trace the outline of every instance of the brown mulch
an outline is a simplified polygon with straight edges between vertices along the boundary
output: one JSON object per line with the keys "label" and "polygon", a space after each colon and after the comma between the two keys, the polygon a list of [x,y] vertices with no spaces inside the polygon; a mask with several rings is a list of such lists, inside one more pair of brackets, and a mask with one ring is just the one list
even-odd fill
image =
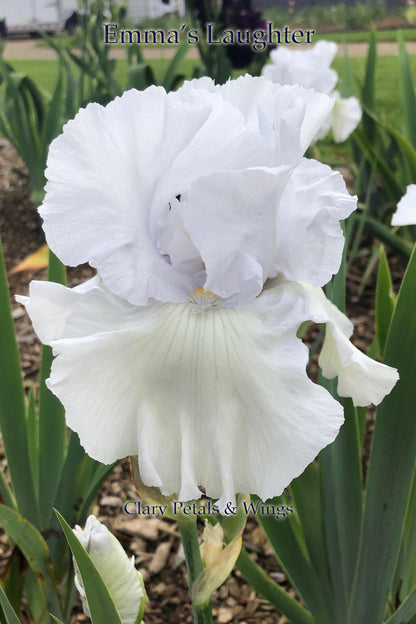
{"label": "brown mulch", "polygon": [[[185,564],[178,531],[175,522],[161,518],[138,516],[127,516],[123,510],[123,501],[137,498],[130,476],[127,462],[121,462],[101,489],[93,512],[111,528],[128,552],[135,555],[136,565],[143,575],[150,601],[145,612],[145,620],[148,624],[177,623],[192,623],[192,614],[188,594]],[[0,227],[7,269],[9,270],[44,243],[40,220],[29,198],[30,192],[24,167],[16,153],[5,141],[0,141]],[[287,620],[275,612],[268,602],[257,595],[242,579],[236,569],[223,586],[213,595],[214,620],[220,624],[234,623],[247,624],[285,624]],[[374,275],[361,296],[358,291],[367,260],[364,255],[353,265],[348,282],[348,313],[355,326],[355,344],[365,350],[371,342],[374,331]],[[13,301],[13,310],[26,387],[36,384],[39,367],[40,347],[24,309]],[[259,563],[269,576],[294,594],[267,541],[253,518],[249,518],[242,541],[252,557]],[[12,297],[17,293],[27,295],[29,282],[33,279],[46,279],[45,271],[19,273],[10,277],[10,290]],[[82,267],[68,271],[69,285],[73,286],[91,275],[91,268]],[[0,563],[6,559],[11,550],[4,535],[0,539]],[[74,613],[73,624],[88,622],[77,603]],[[394,273],[398,283],[402,272],[401,263],[396,261]],[[4,452],[0,447],[0,463],[5,466]],[[312,329],[308,339],[313,340],[317,330]]]}

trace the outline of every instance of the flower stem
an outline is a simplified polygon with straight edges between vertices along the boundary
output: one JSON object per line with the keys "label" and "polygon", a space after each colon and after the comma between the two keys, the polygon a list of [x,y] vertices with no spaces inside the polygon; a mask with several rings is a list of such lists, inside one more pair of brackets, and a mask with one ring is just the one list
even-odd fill
{"label": "flower stem", "polygon": [[[182,541],[187,568],[189,589],[191,596],[192,586],[195,580],[203,569],[198,540],[197,526],[195,517],[178,517],[177,519]],[[193,605],[194,624],[212,624],[212,612],[211,601],[201,605]]]}

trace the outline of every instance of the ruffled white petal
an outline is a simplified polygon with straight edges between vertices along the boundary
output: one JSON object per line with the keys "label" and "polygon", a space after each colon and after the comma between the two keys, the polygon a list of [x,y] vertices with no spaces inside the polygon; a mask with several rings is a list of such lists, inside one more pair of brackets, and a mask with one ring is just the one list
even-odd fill
{"label": "ruffled white petal", "polygon": [[406,193],[399,202],[397,206],[397,209],[392,218],[391,224],[395,226],[414,225],[416,224],[416,184],[412,184],[407,186]]}
{"label": "ruffled white petal", "polygon": [[331,117],[324,119],[311,138],[309,142],[314,142],[324,137],[332,127],[335,142],[344,142],[358,125],[362,116],[362,110],[359,102],[356,97],[341,98],[338,92],[334,90],[339,77],[334,70],[330,69],[330,65],[336,53],[337,46],[334,42],[320,41],[313,47],[306,50],[294,50],[280,46],[270,54],[272,62],[264,67],[262,73],[265,77],[274,82],[291,85],[298,84],[304,87],[313,89],[318,92],[333,96],[334,104]]}
{"label": "ruffled white petal", "polygon": [[397,370],[393,368],[380,363],[368,357],[352,345],[347,337],[334,322],[330,322],[327,328],[324,342],[319,361],[323,373],[326,378],[331,379],[338,375],[338,382],[337,393],[343,397],[352,397],[355,405],[360,406],[365,406],[371,403],[378,405],[392,389],[399,378]]}
{"label": "ruffled white petal", "polygon": [[334,140],[338,143],[345,141],[356,128],[361,121],[362,111],[360,104],[357,98],[353,97],[345,98],[341,98],[338,92],[334,91],[335,100],[335,104],[332,110],[332,129]]}
{"label": "ruffled white petal", "polygon": [[[87,519],[85,529],[75,526],[74,533],[90,556],[105,584],[120,616],[122,624],[135,624],[143,602],[146,598],[142,585],[141,576],[134,566],[134,557],[129,559],[120,543],[104,525],[91,515]],[[82,599],[84,613],[89,617],[90,616],[85,589],[78,567],[75,562],[75,583]]]}
{"label": "ruffled white petal", "polygon": [[291,170],[288,166],[276,170],[254,169],[232,173],[227,172],[215,173],[201,179],[194,183],[184,197],[179,208],[183,216],[185,229],[199,250],[205,266],[206,274],[205,289],[214,292],[224,300],[225,305],[238,307],[255,298],[261,291],[265,280],[271,271],[276,254],[276,215],[278,203]]}
{"label": "ruffled white petal", "polygon": [[[203,286],[231,302],[231,296],[239,306],[259,293],[273,263],[275,214],[285,175],[300,162],[302,155],[320,126],[329,115],[333,104],[331,98],[300,87],[273,85],[263,78],[244,77],[220,87],[207,79],[187,83],[176,93],[167,94],[162,88],[152,87],[143,92],[129,91],[105,107],[92,103],[65,126],[63,134],[52,143],[48,160],[46,198],[40,210],[49,245],[65,264],[88,262],[98,270],[100,278],[110,291],[135,305],[146,305],[150,298],[167,302],[185,302],[191,291]],[[213,250],[214,238],[221,239],[222,249]],[[265,181],[272,169],[278,183]],[[214,221],[221,234],[212,239]],[[212,189],[206,189],[208,176],[212,176]],[[207,196],[215,205],[206,209]],[[191,203],[201,208],[190,213]],[[224,228],[226,212],[230,216]],[[207,233],[200,232],[204,223]]]}
{"label": "ruffled white petal", "polygon": [[377,405],[388,395],[400,377],[396,369],[376,361],[368,357],[361,352],[349,341],[353,328],[350,322],[325,296],[322,290],[305,283],[286,283],[286,288],[290,288],[295,293],[304,300],[305,306],[304,316],[318,323],[328,323],[323,347],[319,359],[319,364],[325,377],[331,379],[338,376],[338,386],[337,391],[340,397],[351,397],[356,406],[365,406],[371,403]]}
{"label": "ruffled white petal", "polygon": [[[80,298],[67,318],[64,330],[51,343],[56,356],[48,385],[65,406],[68,425],[78,433],[85,448],[92,457],[106,463],[129,454],[138,455],[141,477],[145,484],[159,486],[164,494],[178,493],[181,501],[199,497],[199,486],[203,486],[209,496],[220,499],[220,506],[233,499],[237,491],[255,493],[265,499],[279,494],[336,435],[343,420],[341,406],[321,387],[312,383],[306,375],[307,349],[296,337],[296,330],[304,315],[304,302],[287,288],[265,293],[241,309],[222,308],[217,298],[207,299],[208,304],[199,306],[197,292],[193,303],[179,304],[153,303],[144,307],[135,307],[113,296],[104,287],[95,287]],[[59,289],[50,290],[50,305],[56,308],[65,302]],[[33,303],[31,310],[37,312],[40,308]]]}
{"label": "ruffled white petal", "polygon": [[318,129],[330,116],[333,105],[332,100],[323,94],[312,90],[306,85],[299,85],[286,83],[274,84],[262,77],[254,79],[248,74],[233,81],[229,81],[223,85],[216,87],[223,98],[241,111],[247,121],[256,123],[263,136],[274,142],[276,153],[275,165],[287,164],[298,161],[310,144]]}
{"label": "ruffled white petal", "polygon": [[[277,164],[287,163],[285,152],[290,153],[290,145],[292,141],[295,146],[297,139],[297,133],[296,128],[299,123],[300,112],[303,107],[302,121],[300,125],[300,139],[301,155],[305,152],[314,139],[320,127],[329,119],[334,104],[332,98],[302,86],[281,85],[279,92],[280,98],[276,103],[275,110],[266,110],[261,117],[262,133],[274,133],[276,137]],[[286,108],[290,111],[282,120],[279,127],[274,121],[277,113],[281,107]]]}
{"label": "ruffled white petal", "polygon": [[144,92],[130,91],[103,108],[97,104],[90,104],[65,126],[63,134],[52,143],[48,159],[46,197],[40,210],[48,243],[64,263],[72,265],[87,262],[98,269],[103,280],[112,291],[135,304],[145,304],[149,297],[167,301],[184,301],[191,290],[199,285],[194,273],[175,269],[159,251],[157,237],[160,221],[168,210],[171,201],[185,191],[194,180],[215,170],[244,169],[251,166],[270,165],[272,157],[264,141],[244,119],[241,113],[217,94],[205,91],[197,103],[184,102],[177,94],[166,94],[162,88],[151,87]]}
{"label": "ruffled white petal", "polygon": [[39,338],[44,344],[48,344],[58,336],[61,336],[64,331],[69,314],[80,300],[80,296],[86,293],[95,287],[101,284],[99,275],[87,281],[72,289],[67,288],[54,282],[48,282],[32,280],[29,287],[30,297],[17,295],[15,300],[25,306],[29,315],[33,320],[33,324],[35,331]]}
{"label": "ruffled white petal", "polygon": [[272,83],[264,78],[246,75],[234,80],[229,80],[223,85],[215,85],[211,78],[205,78],[187,82],[177,91],[180,96],[187,99],[194,98],[198,90],[205,89],[218,94],[243,114],[246,123],[254,124],[266,142],[272,146],[275,152],[273,166],[297,163],[326,119],[330,124],[331,112],[334,102],[322,93],[318,93],[302,86],[291,86]]}
{"label": "ruffled white petal", "polygon": [[16,301],[24,305],[32,321],[35,331],[39,338],[44,344],[48,344],[63,332],[67,318],[74,305],[78,300],[80,296],[74,290],[53,282],[34,281],[30,282],[30,297],[16,295]]}
{"label": "ruffled white petal", "polygon": [[349,216],[356,207],[357,198],[349,195],[341,174],[333,171],[327,166],[313,160],[303,159],[300,165],[294,170],[288,183],[285,187],[279,203],[276,220],[276,231],[277,247],[274,265],[276,272],[282,272],[287,279],[307,282],[315,286],[324,286],[339,269],[344,245],[344,237],[339,222]]}

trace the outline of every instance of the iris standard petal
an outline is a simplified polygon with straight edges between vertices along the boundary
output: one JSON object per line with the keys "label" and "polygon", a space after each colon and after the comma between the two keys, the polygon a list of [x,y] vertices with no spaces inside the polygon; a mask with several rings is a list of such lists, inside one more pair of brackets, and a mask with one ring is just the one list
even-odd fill
{"label": "iris standard petal", "polygon": [[[254,81],[251,76],[245,75],[234,81],[229,81],[223,85],[217,87],[223,98],[231,103],[241,111],[247,121],[257,121],[258,126],[264,137],[268,137],[274,141],[276,149],[276,165],[293,162],[302,155],[310,144],[318,129],[330,115],[333,104],[325,95],[312,90],[305,85],[272,84],[263,77],[257,77]],[[300,126],[300,136],[298,131]]]}
{"label": "iris standard petal", "polygon": [[253,77],[248,74],[218,86],[209,78],[200,79],[187,82],[178,90],[178,94],[187,99],[194,97],[199,90],[206,89],[219,95],[242,113],[246,123],[253,123],[264,139],[274,150],[274,166],[297,163],[326,119],[330,124],[330,116],[334,102],[324,94],[296,85],[275,84],[263,77]]}
{"label": "iris standard petal", "polygon": [[[153,303],[142,307],[133,306],[109,293],[104,287],[95,287],[80,298],[67,319],[64,331],[51,342],[55,357],[48,385],[65,406],[68,425],[77,432],[88,454],[102,462],[109,463],[128,454],[138,455],[141,477],[145,484],[160,487],[163,494],[177,493],[181,501],[199,497],[199,485],[222,506],[233,500],[236,492],[253,492],[265,499],[279,494],[336,435],[343,419],[341,406],[321,387],[311,382],[306,375],[307,349],[295,335],[304,311],[303,302],[288,289],[264,293],[241,309],[222,308],[220,298],[198,290],[186,304]],[[51,295],[51,305],[58,308],[62,293],[55,290]]]}
{"label": "iris standard petal", "polygon": [[338,270],[341,262],[344,244],[344,236],[339,222],[346,218],[356,209],[357,198],[349,195],[341,174],[333,171],[327,166],[313,160],[303,159],[293,172],[280,198],[276,219],[276,254],[274,266],[276,272],[282,272],[287,279],[307,282],[315,286],[324,286]]}
{"label": "iris standard petal", "polygon": [[[279,169],[279,193],[282,173],[297,165],[317,128],[330,113],[332,102],[327,96],[296,87],[274,85],[263,79],[246,76],[235,82],[218,88],[206,80],[190,82],[177,93],[167,94],[162,88],[152,87],[143,92],[131,90],[104,107],[92,103],[65,126],[63,134],[52,143],[48,160],[46,198],[40,210],[49,245],[64,262],[71,265],[87,261],[98,270],[100,278],[113,293],[136,305],[146,305],[149,298],[172,302],[185,302],[191,291],[202,286],[211,289],[213,283],[212,255],[206,258],[191,233],[184,225],[181,203],[189,192],[194,195],[199,180],[215,174],[217,180],[229,173],[227,201],[237,200],[231,211],[239,222],[238,209],[244,206],[238,186],[242,177],[252,181],[251,187],[244,183],[245,190],[252,199],[258,186],[249,169]],[[237,303],[257,295],[268,272],[270,244],[265,246],[257,235],[255,249],[226,249],[230,283],[216,287],[223,298],[235,294],[243,283],[244,289]],[[223,239],[224,246],[235,238],[234,224],[230,218]],[[203,271],[209,262],[211,267],[209,277]],[[271,210],[262,206],[263,215]],[[276,207],[277,195],[270,205]],[[262,224],[271,220],[260,218]],[[222,274],[228,269],[224,263]]]}
{"label": "iris standard petal", "polygon": [[238,307],[253,299],[261,292],[265,280],[272,269],[276,253],[276,214],[279,201],[291,172],[289,166],[273,170],[259,169],[249,169],[244,172],[217,172],[196,181],[185,195],[180,207],[184,221],[184,227],[198,249],[204,262],[206,273],[205,289],[214,292],[224,300],[228,306]]}
{"label": "iris standard petal", "polygon": [[52,142],[48,159],[46,196],[40,211],[49,245],[64,263],[72,265],[87,262],[98,269],[103,280],[112,291],[135,304],[145,304],[149,297],[167,301],[184,301],[191,290],[199,285],[192,274],[174,269],[158,250],[157,239],[159,222],[169,208],[169,201],[183,193],[194,180],[215,170],[244,169],[250,166],[269,165],[272,158],[263,140],[244,119],[241,113],[215,93],[205,92],[196,105],[185,102],[175,94],[168,94],[161,88],[152,87],[142,92],[131,90],[104,107],[92,103],[65,126],[63,134]]}
{"label": "iris standard petal", "polygon": [[308,140],[314,142],[324,137],[332,127],[335,142],[344,142],[358,125],[362,116],[362,111],[359,102],[355,97],[341,98],[335,88],[339,75],[329,67],[336,53],[337,46],[334,42],[324,41],[319,41],[314,47],[303,50],[294,50],[281,46],[271,52],[270,56],[272,63],[265,65],[262,71],[262,75],[273,82],[279,83],[283,85],[299,85],[333,97],[334,105],[331,117],[322,120],[320,126],[316,127],[314,135]]}

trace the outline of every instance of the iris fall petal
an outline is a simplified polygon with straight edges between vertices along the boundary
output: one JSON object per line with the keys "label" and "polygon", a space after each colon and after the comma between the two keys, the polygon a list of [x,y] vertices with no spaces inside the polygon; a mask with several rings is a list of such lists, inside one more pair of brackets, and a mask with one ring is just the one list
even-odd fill
{"label": "iris fall petal", "polygon": [[351,397],[356,406],[365,406],[371,403],[378,405],[392,389],[400,377],[396,369],[376,361],[368,357],[356,348],[349,339],[353,331],[353,327],[349,320],[325,296],[322,290],[305,283],[298,282],[286,285],[298,294],[305,302],[305,316],[318,323],[328,323],[323,347],[319,358],[319,362],[323,375],[329,379],[338,376],[338,394],[342,397]]}
{"label": "iris fall petal", "polygon": [[[220,505],[234,499],[235,492],[246,491],[267,498],[277,494],[312,461],[321,448],[334,439],[343,420],[341,406],[321,387],[311,382],[306,375],[307,349],[295,335],[301,318],[296,311],[296,299],[289,290],[261,295],[243,309],[224,308],[212,301],[203,309],[197,294],[194,301],[183,304],[156,303],[141,307],[132,306],[99,286],[82,295],[68,316],[64,330],[50,341],[56,356],[48,385],[65,406],[68,425],[78,433],[87,453],[106,464],[129,454],[138,455],[141,477],[146,484],[159,486],[164,494],[178,493],[182,501],[200,496],[198,485],[205,486],[208,495],[220,499]],[[32,320],[37,328],[37,317],[48,315],[47,305],[55,309],[67,303],[61,289],[56,287],[43,297],[45,309],[32,307]]]}

